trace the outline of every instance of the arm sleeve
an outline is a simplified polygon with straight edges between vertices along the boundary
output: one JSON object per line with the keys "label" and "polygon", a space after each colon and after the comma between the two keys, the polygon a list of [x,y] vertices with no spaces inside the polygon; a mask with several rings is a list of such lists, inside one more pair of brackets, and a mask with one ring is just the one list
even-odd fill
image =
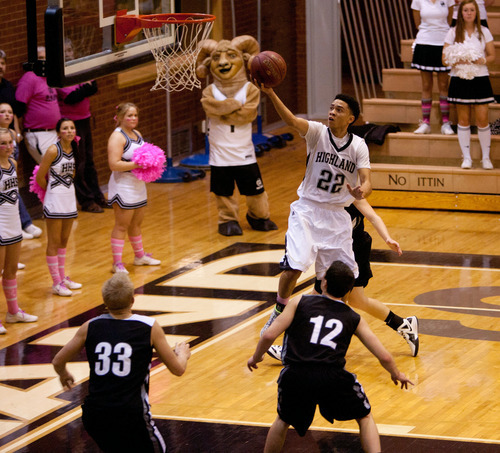
{"label": "arm sleeve", "polygon": [[444,42],[450,45],[453,45],[455,40],[455,31],[456,33],[455,27],[451,28],[450,29],[446,35],[445,40]]}
{"label": "arm sleeve", "polygon": [[26,103],[18,101],[16,101],[15,105],[16,103],[15,112],[16,116],[21,117],[26,113],[27,106]]}
{"label": "arm sleeve", "polygon": [[357,162],[356,164],[358,168],[371,168],[369,157],[369,151],[365,141],[363,140],[360,144],[357,150]]}
{"label": "arm sleeve", "polygon": [[33,81],[30,81],[30,73],[25,73],[21,78],[17,86],[15,95],[17,101],[22,103],[27,104],[30,99],[32,95]]}
{"label": "arm sleeve", "polygon": [[485,41],[486,43],[494,40],[493,36],[490,30],[486,27],[481,27],[482,32],[484,36]]}
{"label": "arm sleeve", "polygon": [[94,95],[97,91],[97,85],[95,81],[90,82],[82,84],[73,91],[67,95],[65,99],[63,103],[71,105],[79,103],[87,97]]}
{"label": "arm sleeve", "polygon": [[308,149],[308,151],[316,146],[320,137],[322,131],[325,126],[321,123],[314,121],[308,121],[309,126],[307,132],[303,137],[306,141]]}

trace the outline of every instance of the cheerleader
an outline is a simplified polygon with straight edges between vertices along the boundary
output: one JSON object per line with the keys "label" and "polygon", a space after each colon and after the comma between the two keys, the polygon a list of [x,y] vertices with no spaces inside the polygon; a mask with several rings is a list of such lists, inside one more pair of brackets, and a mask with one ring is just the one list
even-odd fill
{"label": "cheerleader", "polygon": [[[0,135],[0,260],[0,269],[2,273],[2,286],[6,298],[8,311],[6,315],[6,323],[29,322],[36,322],[39,317],[25,313],[19,308],[17,298],[17,281],[16,277],[21,247],[22,233],[18,207],[19,198],[17,174],[17,164],[11,156],[14,148],[14,141],[8,129],[0,128]],[[7,332],[0,320],[0,335]]]}
{"label": "cheerleader", "polygon": [[[489,170],[494,168],[490,159],[491,131],[489,123],[488,104],[494,102],[494,97],[487,65],[495,60],[495,49],[492,35],[489,29],[481,26],[478,10],[478,6],[475,0],[463,0],[459,7],[456,26],[450,29],[445,39],[444,49],[456,43],[467,43],[482,55],[472,62],[460,61],[453,66],[450,74],[451,78],[448,95],[449,102],[456,105],[458,120],[457,136],[463,157],[462,168],[467,169],[472,168],[472,160],[470,150],[470,140],[471,134],[470,130],[471,110],[474,109],[478,137],[482,153],[481,163],[483,168]],[[457,69],[458,64],[470,64],[475,70],[475,76],[471,79],[461,78]],[[443,53],[443,61],[446,65],[446,59]]]}
{"label": "cheerleader", "polygon": [[413,133],[420,134],[431,134],[430,119],[432,104],[433,80],[433,72],[437,73],[440,107],[442,122],[441,133],[447,135],[455,134],[449,122],[449,104],[447,99],[448,89],[448,72],[450,68],[442,63],[441,59],[444,41],[451,20],[452,10],[455,0],[412,0],[411,6],[415,24],[418,29],[415,41],[411,67],[420,70],[422,85],[422,98],[421,102],[422,114],[422,119],[419,126]]}
{"label": "cheerleader", "polygon": [[[13,156],[17,163],[19,157],[19,144],[21,140],[21,135],[16,133],[15,130],[9,128],[14,118],[13,110],[10,104],[2,102],[0,105],[0,128],[5,128],[9,130],[14,140],[14,147]],[[19,198],[19,212],[21,219],[21,223],[23,231],[23,239],[31,239],[40,237],[42,233],[42,229],[33,224],[31,217],[23,202],[21,195]],[[20,264],[19,270],[25,267]]]}
{"label": "cheerleader", "polygon": [[74,141],[76,134],[76,129],[73,121],[66,118],[62,118],[57,122],[56,129],[59,139],[57,143],[49,147],[43,157],[36,178],[37,182],[46,192],[43,204],[43,210],[47,226],[47,238],[46,260],[53,283],[52,290],[54,294],[61,296],[72,296],[72,290],[80,289],[82,285],[71,280],[65,272],[66,249],[74,220],[77,216],[76,198],[73,180],[75,168],[74,152],[78,144]]}
{"label": "cheerleader", "polygon": [[152,258],[151,254],[146,254],[143,249],[141,226],[143,221],[147,202],[147,194],[145,182],[135,177],[131,170],[141,167],[131,160],[135,150],[144,144],[142,136],[136,129],[138,122],[138,110],[135,104],[128,102],[118,105],[115,118],[117,126],[108,140],[108,163],[112,172],[108,186],[108,200],[114,211],[115,221],[111,236],[111,244],[113,259],[112,272],[128,272],[123,263],[122,258],[125,239],[127,234],[135,254],[134,265],[159,265],[162,261]]}

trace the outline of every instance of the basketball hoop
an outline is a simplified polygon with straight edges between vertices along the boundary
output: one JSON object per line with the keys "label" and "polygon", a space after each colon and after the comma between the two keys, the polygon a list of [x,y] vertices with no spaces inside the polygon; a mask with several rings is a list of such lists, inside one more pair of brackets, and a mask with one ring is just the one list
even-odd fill
{"label": "basketball hoop", "polygon": [[125,15],[126,11],[119,11],[116,16],[116,43],[130,42],[142,29],[156,62],[157,78],[152,90],[163,89],[170,92],[188,89],[201,88],[201,83],[196,75],[196,60],[199,53],[198,43],[208,38],[212,28],[215,16],[208,14],[185,14],[177,13],[145,15]]}

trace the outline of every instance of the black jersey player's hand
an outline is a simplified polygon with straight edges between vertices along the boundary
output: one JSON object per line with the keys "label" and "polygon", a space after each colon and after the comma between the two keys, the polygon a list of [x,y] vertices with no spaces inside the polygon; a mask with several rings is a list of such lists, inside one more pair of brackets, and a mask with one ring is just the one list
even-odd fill
{"label": "black jersey player's hand", "polygon": [[401,389],[406,389],[408,388],[408,384],[413,385],[414,385],[410,380],[410,379],[406,377],[404,373],[398,371],[398,373],[394,375],[391,375],[391,379],[392,379],[395,385],[401,384]]}
{"label": "black jersey player's hand", "polygon": [[262,355],[261,357],[257,359],[253,356],[248,360],[247,365],[248,369],[253,372],[253,369],[258,369],[257,363],[262,362],[264,357]]}
{"label": "black jersey player's hand", "polygon": [[60,381],[62,385],[65,389],[70,390],[74,387],[74,377],[67,371],[60,375]]}
{"label": "black jersey player's hand", "polygon": [[399,244],[399,243],[390,237],[387,240],[386,238],[386,243],[389,247],[389,248],[395,252],[396,252],[400,257],[403,253]]}

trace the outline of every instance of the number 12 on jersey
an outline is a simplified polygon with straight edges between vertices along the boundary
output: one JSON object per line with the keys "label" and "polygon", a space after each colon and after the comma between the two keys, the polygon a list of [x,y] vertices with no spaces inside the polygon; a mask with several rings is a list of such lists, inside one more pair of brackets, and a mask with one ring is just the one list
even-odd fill
{"label": "number 12 on jersey", "polygon": [[[313,318],[310,318],[310,322],[314,324],[314,328],[311,337],[310,342],[314,344],[318,344],[330,347],[333,349],[336,349],[337,343],[333,341],[343,330],[343,325],[341,321],[336,319],[329,319],[324,323],[324,316],[321,315]],[[323,327],[327,329],[331,329],[331,331],[325,335],[320,338],[321,330],[322,332]]]}

